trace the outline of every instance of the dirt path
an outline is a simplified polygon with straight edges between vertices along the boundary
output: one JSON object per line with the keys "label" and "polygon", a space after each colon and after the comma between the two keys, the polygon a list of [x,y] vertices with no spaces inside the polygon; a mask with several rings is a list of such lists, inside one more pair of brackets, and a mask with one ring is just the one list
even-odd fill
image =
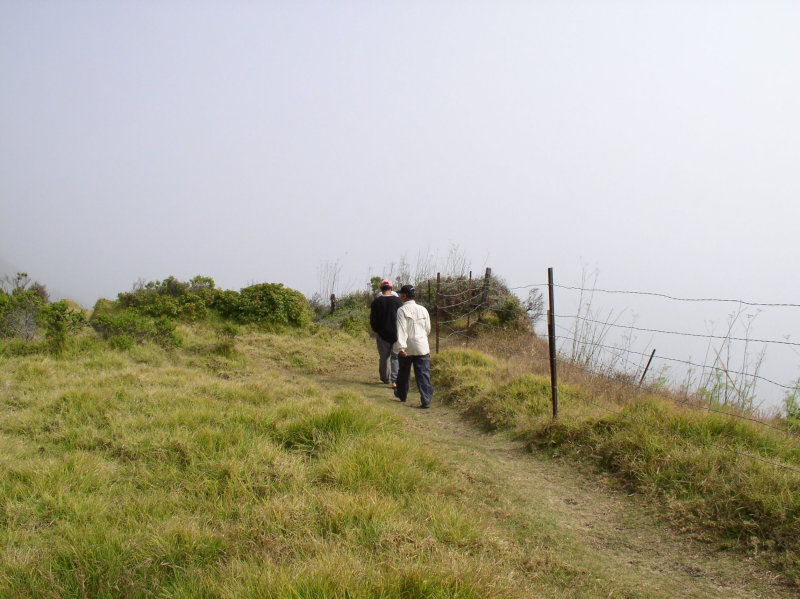
{"label": "dirt path", "polygon": [[651,597],[724,598],[755,597],[799,597],[800,593],[782,583],[781,578],[748,558],[719,551],[679,533],[663,523],[637,498],[629,497],[611,487],[602,476],[576,471],[574,464],[537,453],[527,452],[521,445],[500,434],[486,434],[464,420],[453,410],[435,403],[431,410],[409,409],[418,402],[416,395],[410,395],[409,406],[396,402],[387,386],[356,381],[370,381],[372,373],[363,368],[327,380],[330,384],[356,391],[368,399],[395,411],[405,422],[408,430],[455,467],[487,481],[494,492],[511,499],[519,518],[546,519],[554,523],[563,534],[572,539],[575,553],[600,564],[611,580],[620,580],[621,592],[610,596],[625,597],[625,588],[636,588],[641,596]]}

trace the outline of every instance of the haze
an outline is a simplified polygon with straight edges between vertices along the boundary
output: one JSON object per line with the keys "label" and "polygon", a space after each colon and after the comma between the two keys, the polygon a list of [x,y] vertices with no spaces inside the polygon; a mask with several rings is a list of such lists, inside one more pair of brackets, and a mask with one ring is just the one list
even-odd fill
{"label": "haze", "polygon": [[[25,270],[56,293],[91,306],[98,297],[113,297],[140,278],[212,276],[220,286],[237,289],[251,282],[281,282],[309,294],[317,291],[319,264],[340,261],[344,286],[358,287],[405,254],[412,263],[420,250],[443,256],[456,243],[478,269],[488,264],[512,285],[540,282],[551,265],[563,284],[579,283],[582,262],[598,268],[605,287],[663,292],[686,297],[738,297],[755,301],[800,303],[796,261],[800,182],[800,5],[796,2],[679,1],[399,2],[18,2],[0,1],[0,266],[3,273]],[[783,311],[771,334],[800,335],[800,310]],[[800,360],[790,355],[781,373],[786,381]]]}

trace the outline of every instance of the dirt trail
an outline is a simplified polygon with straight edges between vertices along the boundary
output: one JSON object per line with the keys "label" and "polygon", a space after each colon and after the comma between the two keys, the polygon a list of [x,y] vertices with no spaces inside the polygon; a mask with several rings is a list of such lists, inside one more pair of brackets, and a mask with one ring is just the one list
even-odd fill
{"label": "dirt trail", "polygon": [[398,403],[385,385],[371,383],[372,369],[360,368],[328,380],[329,384],[358,392],[369,400],[393,409],[405,422],[408,430],[426,444],[435,448],[442,459],[463,470],[485,475],[497,492],[512,497],[517,507],[532,518],[542,517],[543,512],[588,552],[601,560],[610,578],[626,581],[625,588],[635,580],[641,593],[648,597],[727,598],[752,597],[800,597],[798,590],[786,587],[779,575],[769,572],[751,559],[716,550],[672,529],[646,508],[640,498],[630,497],[612,488],[602,476],[580,472],[568,461],[526,451],[522,445],[501,434],[485,434],[453,410],[436,403],[431,410],[409,409],[419,402],[415,393],[409,396],[409,405]]}

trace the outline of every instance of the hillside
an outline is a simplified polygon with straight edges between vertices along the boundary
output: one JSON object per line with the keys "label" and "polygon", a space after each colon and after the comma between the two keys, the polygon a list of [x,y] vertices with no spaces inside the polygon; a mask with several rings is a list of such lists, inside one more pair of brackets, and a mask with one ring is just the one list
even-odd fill
{"label": "hillside", "polygon": [[86,330],[62,356],[5,354],[0,385],[0,491],[3,498],[0,597],[431,597],[790,597],[794,593],[753,559],[725,553],[680,535],[602,477],[535,451],[503,435],[484,433],[440,402],[429,412],[410,410],[393,401],[387,387],[374,383],[373,345],[365,338],[314,326],[293,332],[269,333],[252,325],[222,342],[216,327],[202,323],[178,326],[183,345],[166,349],[151,342],[115,347]]}

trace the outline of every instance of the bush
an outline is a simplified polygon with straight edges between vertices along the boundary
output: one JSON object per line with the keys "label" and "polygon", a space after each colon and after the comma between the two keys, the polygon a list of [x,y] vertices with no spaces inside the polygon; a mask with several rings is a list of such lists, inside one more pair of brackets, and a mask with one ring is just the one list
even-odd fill
{"label": "bush", "polygon": [[282,326],[303,327],[311,323],[311,315],[308,303],[304,295],[298,291],[285,287],[281,284],[263,283],[247,287],[242,289],[239,295],[237,317],[241,322],[266,324]]}
{"label": "bush", "polygon": [[172,347],[179,346],[181,342],[176,332],[175,322],[166,317],[152,318],[131,309],[120,310],[107,300],[99,300],[90,322],[91,326],[106,340],[121,336],[128,339],[114,341],[112,346],[119,349],[129,345],[131,339],[139,343],[147,341],[152,341],[164,347]]}
{"label": "bush", "polygon": [[331,313],[326,312],[318,319],[319,323],[332,328],[340,329],[355,338],[370,334],[371,330],[369,320],[371,304],[374,298],[373,294],[369,292],[353,292],[338,299],[335,312]]}
{"label": "bush", "polygon": [[206,318],[208,314],[207,303],[213,295],[214,285],[213,279],[206,277],[198,276],[193,279],[191,283],[182,282],[171,276],[162,281],[151,281],[130,292],[126,292],[118,294],[118,300],[121,307],[134,309],[141,313],[157,318],[164,317],[189,321],[197,321]]}
{"label": "bush", "polygon": [[530,330],[530,322],[525,308],[518,297],[510,293],[498,296],[490,307],[490,311],[497,317],[498,325],[502,328],[508,328],[516,330]]}
{"label": "bush", "polygon": [[65,347],[68,335],[80,329],[85,324],[86,320],[83,313],[74,310],[65,299],[57,302],[43,306],[40,311],[39,319],[45,330],[45,336],[52,352],[61,353]]}
{"label": "bush", "polygon": [[17,337],[29,340],[33,339],[38,331],[39,325],[39,313],[45,302],[41,295],[32,289],[16,288],[10,294],[0,290],[0,336],[7,337]]}

